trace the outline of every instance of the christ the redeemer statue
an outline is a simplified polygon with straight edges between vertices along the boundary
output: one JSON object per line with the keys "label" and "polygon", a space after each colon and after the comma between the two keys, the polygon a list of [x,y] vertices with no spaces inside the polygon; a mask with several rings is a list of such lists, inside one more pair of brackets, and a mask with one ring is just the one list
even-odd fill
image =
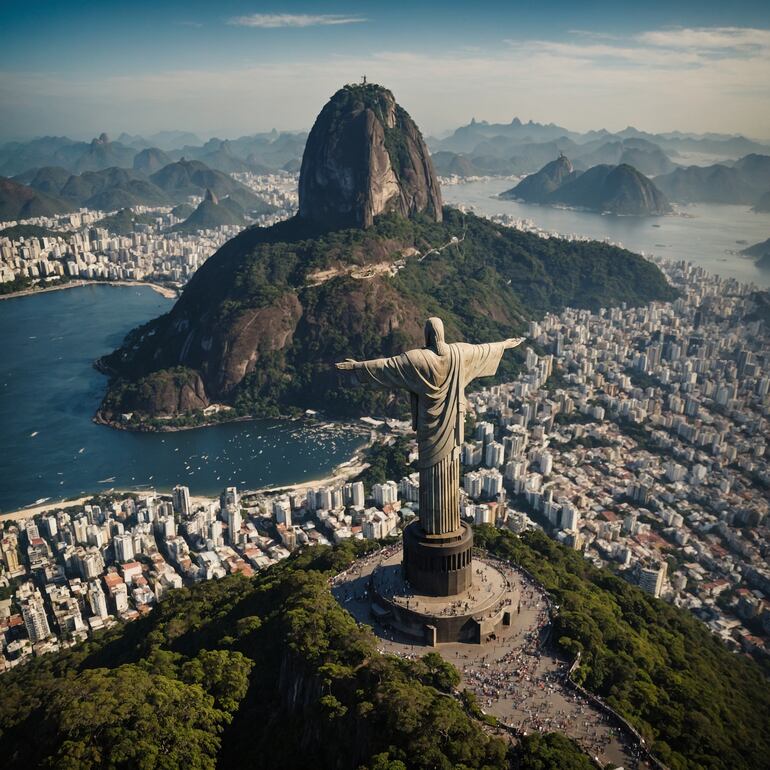
{"label": "christ the redeemer statue", "polygon": [[361,382],[386,388],[407,390],[410,395],[412,424],[417,433],[419,481],[419,518],[422,529],[427,537],[457,534],[461,531],[459,511],[460,453],[464,438],[464,424],[466,407],[465,388],[473,379],[495,374],[504,351],[519,345],[524,338],[514,338],[486,344],[445,343],[442,319],[435,317],[428,319],[425,328],[426,346],[392,357],[359,362],[349,359],[336,365],[338,369],[354,371]]}

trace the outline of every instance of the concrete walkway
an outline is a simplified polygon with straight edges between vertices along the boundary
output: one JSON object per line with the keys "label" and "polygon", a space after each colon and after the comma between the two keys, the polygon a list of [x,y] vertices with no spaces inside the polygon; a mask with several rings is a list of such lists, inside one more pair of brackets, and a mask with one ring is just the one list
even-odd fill
{"label": "concrete walkway", "polygon": [[542,640],[548,636],[549,624],[546,599],[541,590],[524,575],[506,565],[521,591],[521,611],[515,606],[513,623],[501,638],[485,645],[443,644],[435,648],[427,647],[380,625],[372,616],[367,593],[368,576],[382,562],[391,561],[396,548],[381,555],[377,554],[358,561],[345,573],[333,581],[332,592],[340,603],[359,622],[371,626],[380,641],[380,652],[407,657],[419,657],[430,651],[437,651],[457,668],[462,678],[460,689],[467,688],[475,693],[483,710],[519,731],[561,732],[569,736],[602,765],[648,770],[650,766],[638,759],[634,748],[623,733],[612,725],[606,715],[562,682],[569,663],[548,645],[543,645]]}

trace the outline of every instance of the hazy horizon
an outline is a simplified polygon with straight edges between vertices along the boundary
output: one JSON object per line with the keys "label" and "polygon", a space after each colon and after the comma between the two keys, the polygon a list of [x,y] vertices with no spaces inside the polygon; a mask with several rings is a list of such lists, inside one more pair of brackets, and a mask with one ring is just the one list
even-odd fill
{"label": "hazy horizon", "polygon": [[96,3],[45,2],[5,9],[0,39],[0,101],[4,109],[0,141],[53,135],[87,139],[105,131],[112,139],[123,133],[146,135],[165,130],[186,130],[207,137],[233,138],[272,130],[307,131],[324,103],[341,85],[366,77],[391,89],[426,135],[440,135],[472,119],[508,123],[515,115],[525,122],[555,123],[572,131],[637,129],[654,133],[669,132],[739,134],[761,140],[770,139],[770,10],[764,3],[651,3],[631,9],[604,1],[577,8],[567,2],[550,2],[533,9],[521,3],[479,2],[471,9],[458,2],[427,2],[414,9],[401,0],[382,7],[375,2],[295,3],[273,5],[226,0],[216,5],[173,0],[160,7],[141,0],[128,7]]}

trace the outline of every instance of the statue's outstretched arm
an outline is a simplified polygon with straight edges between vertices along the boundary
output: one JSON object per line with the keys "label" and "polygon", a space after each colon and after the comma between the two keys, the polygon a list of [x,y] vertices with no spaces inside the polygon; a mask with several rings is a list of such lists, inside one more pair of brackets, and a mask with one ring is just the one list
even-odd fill
{"label": "statue's outstretched arm", "polygon": [[361,382],[387,388],[407,388],[409,384],[409,372],[411,368],[406,354],[394,357],[374,359],[365,361],[357,361],[353,359],[347,359],[334,365],[338,370],[355,372]]}
{"label": "statue's outstretched arm", "polygon": [[520,337],[518,338],[509,338],[503,341],[504,349],[511,349],[516,347],[525,341],[526,337]]}

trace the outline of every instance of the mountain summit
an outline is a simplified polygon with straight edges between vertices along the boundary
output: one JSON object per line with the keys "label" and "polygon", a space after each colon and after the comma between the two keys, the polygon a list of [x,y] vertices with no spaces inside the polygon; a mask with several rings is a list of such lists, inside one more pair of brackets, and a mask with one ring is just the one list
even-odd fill
{"label": "mountain summit", "polygon": [[345,85],[334,94],[318,116],[308,138],[301,166],[299,186],[299,214],[303,219],[334,226],[370,227],[378,214],[395,212],[407,217],[424,212],[437,223],[442,217],[442,202],[440,190],[427,147],[417,126],[405,110],[397,104],[392,93],[383,87],[373,84]]}

